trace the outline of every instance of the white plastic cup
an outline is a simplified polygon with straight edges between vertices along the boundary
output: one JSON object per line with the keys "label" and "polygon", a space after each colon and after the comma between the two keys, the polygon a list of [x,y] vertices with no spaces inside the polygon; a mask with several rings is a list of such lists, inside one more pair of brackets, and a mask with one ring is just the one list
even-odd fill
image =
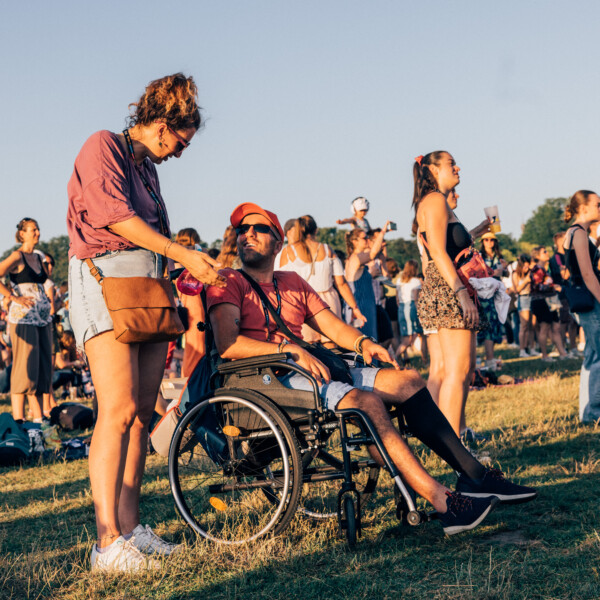
{"label": "white plastic cup", "polygon": [[493,233],[497,233],[501,231],[501,226],[499,218],[498,209],[497,205],[492,206],[484,208],[484,212],[486,216],[490,221],[490,231]]}

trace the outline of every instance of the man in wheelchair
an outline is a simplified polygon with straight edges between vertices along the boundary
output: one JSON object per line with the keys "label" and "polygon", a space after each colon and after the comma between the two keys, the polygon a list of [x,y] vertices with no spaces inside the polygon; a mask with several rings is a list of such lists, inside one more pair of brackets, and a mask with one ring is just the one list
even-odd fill
{"label": "man in wheelchair", "polygon": [[[282,247],[283,231],[276,215],[252,203],[243,203],[232,212],[231,223],[237,232],[237,246],[244,273],[257,282],[283,322],[297,337],[304,322],[332,340],[340,347],[357,351],[368,365],[375,359],[392,364],[393,368],[350,368],[353,384],[332,380],[328,368],[303,347],[288,340],[278,327],[268,307],[241,272],[228,268],[221,272],[228,280],[225,288],[210,287],[207,294],[209,313],[217,349],[222,358],[233,360],[284,352],[292,353],[294,362],[320,381],[320,394],[324,407],[331,410],[352,408],[361,410],[371,419],[386,449],[405,482],[435,508],[446,534],[452,534],[471,529],[480,524],[497,502],[525,502],[537,497],[534,489],[509,482],[498,469],[486,469],[464,447],[432,399],[422,378],[414,370],[402,370],[385,349],[336,317],[306,282],[294,272],[274,272],[275,257]],[[411,432],[450,465],[459,475],[454,492],[432,478],[421,465],[390,420],[388,406],[400,409]],[[291,389],[311,390],[309,379],[292,371],[282,378],[282,384]],[[377,450],[372,449],[373,457],[378,460]]]}

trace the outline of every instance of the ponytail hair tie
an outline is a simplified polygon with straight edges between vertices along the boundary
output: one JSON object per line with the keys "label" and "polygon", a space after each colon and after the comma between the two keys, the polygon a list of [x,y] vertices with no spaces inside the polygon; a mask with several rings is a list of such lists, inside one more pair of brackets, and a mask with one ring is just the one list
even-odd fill
{"label": "ponytail hair tie", "polygon": [[420,167],[422,162],[423,156],[424,155],[421,155],[417,157],[416,156],[415,160],[418,164]]}

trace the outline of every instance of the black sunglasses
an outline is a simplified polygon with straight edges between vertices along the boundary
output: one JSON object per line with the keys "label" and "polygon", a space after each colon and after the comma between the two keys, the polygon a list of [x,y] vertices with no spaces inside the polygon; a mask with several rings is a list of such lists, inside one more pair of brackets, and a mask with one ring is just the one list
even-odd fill
{"label": "black sunglasses", "polygon": [[235,228],[236,235],[240,235],[245,234],[252,228],[253,228],[255,232],[263,234],[272,233],[271,226],[264,224],[243,224]]}

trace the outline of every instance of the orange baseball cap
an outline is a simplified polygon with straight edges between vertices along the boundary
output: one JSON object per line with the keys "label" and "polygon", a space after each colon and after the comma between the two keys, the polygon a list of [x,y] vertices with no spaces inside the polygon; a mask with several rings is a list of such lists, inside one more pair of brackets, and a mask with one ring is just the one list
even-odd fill
{"label": "orange baseball cap", "polygon": [[256,204],[247,202],[248,203],[243,203],[236,207],[232,213],[230,219],[231,224],[234,228],[238,226],[245,217],[251,214],[259,214],[265,217],[273,225],[277,232],[280,240],[284,240],[284,232],[277,216],[272,212],[262,208]]}

